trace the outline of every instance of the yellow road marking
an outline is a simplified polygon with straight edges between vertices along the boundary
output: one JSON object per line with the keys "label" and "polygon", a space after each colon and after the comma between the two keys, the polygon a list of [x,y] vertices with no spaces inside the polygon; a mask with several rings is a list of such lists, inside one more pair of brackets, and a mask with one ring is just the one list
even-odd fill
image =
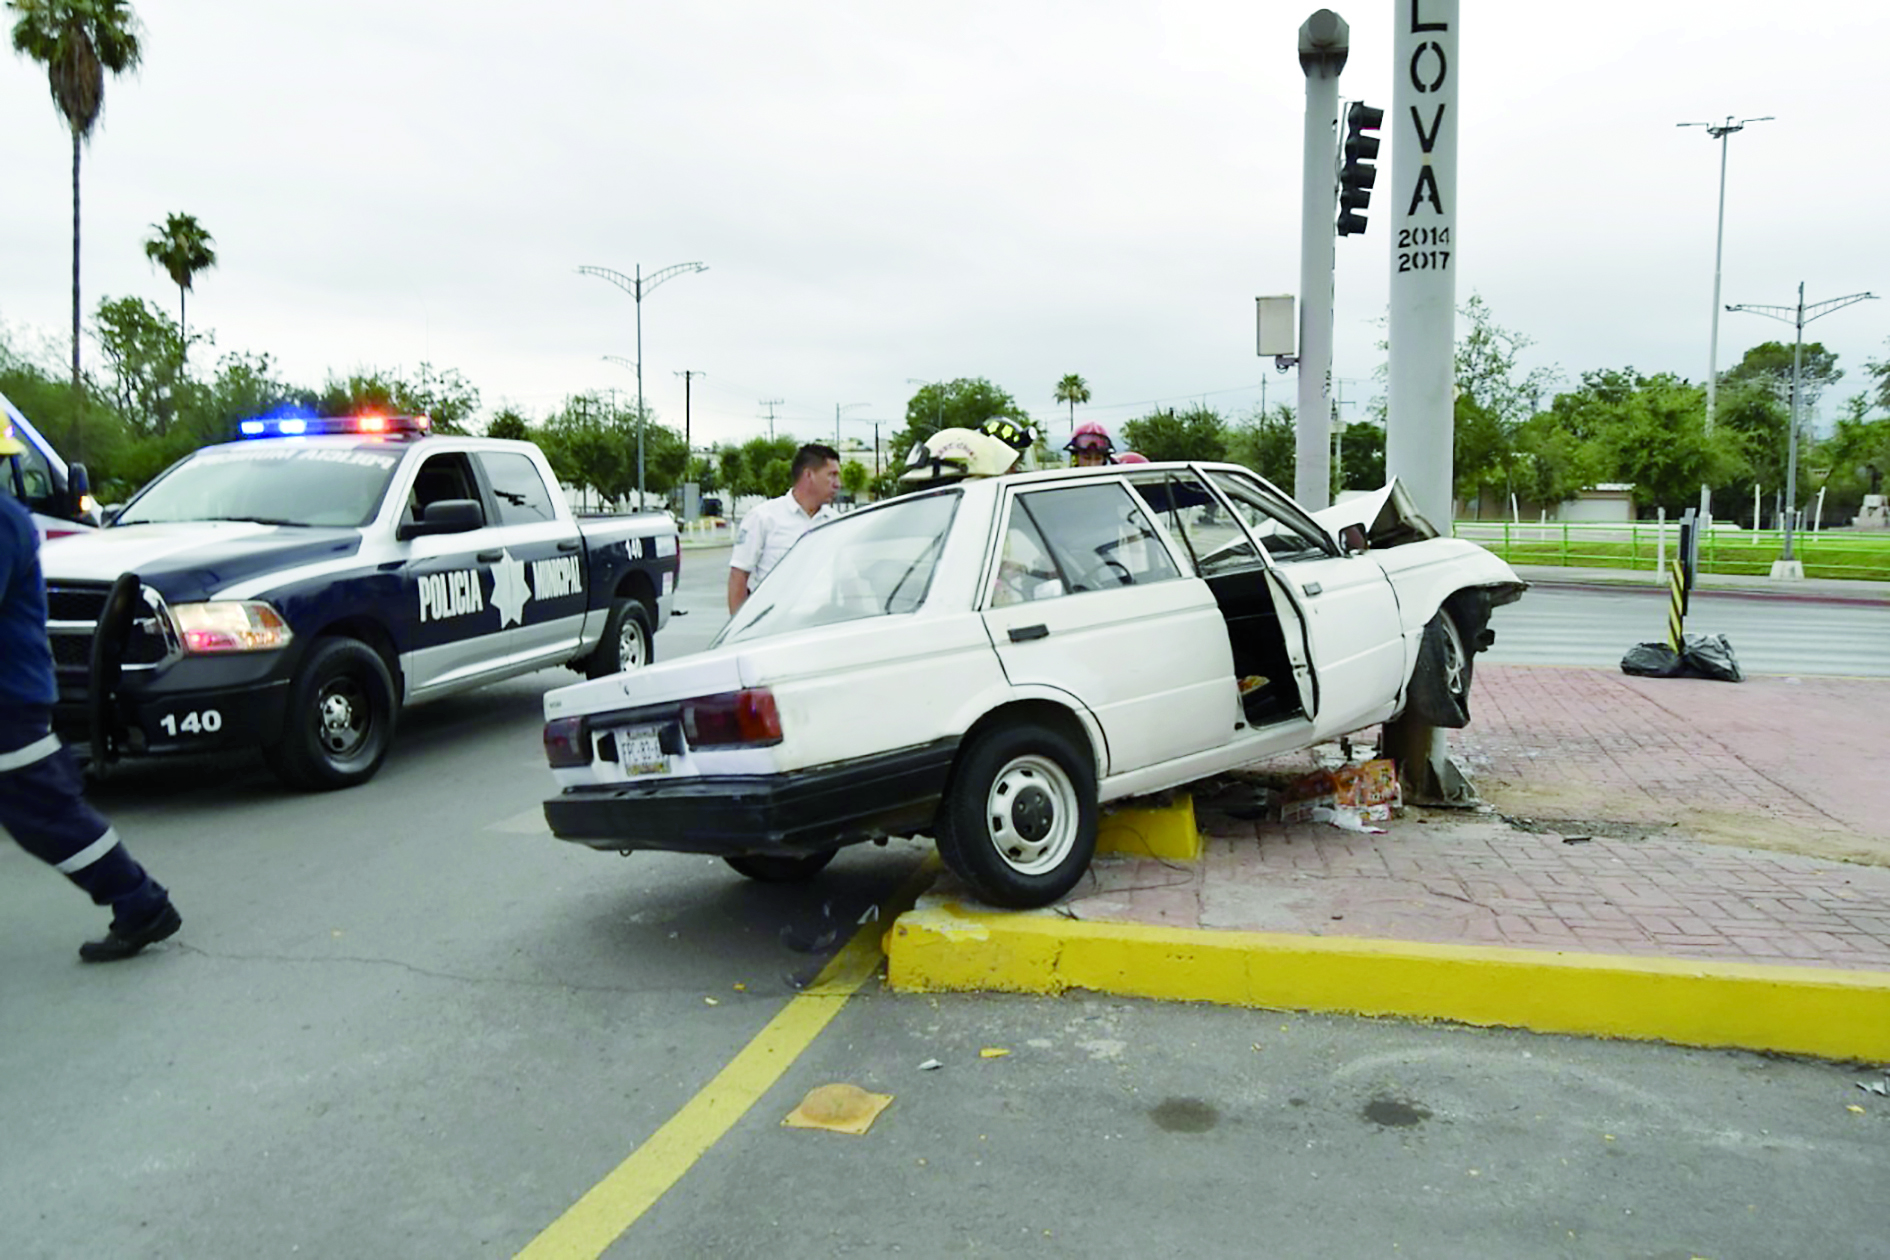
{"label": "yellow road marking", "polygon": [[769,1090],[835,1017],[851,997],[877,974],[882,957],[881,935],[937,876],[937,855],[929,855],[882,909],[881,917],[861,925],[810,986],[793,998],[725,1067],[653,1135],[518,1253],[522,1260],[561,1260],[598,1257],[654,1204]]}

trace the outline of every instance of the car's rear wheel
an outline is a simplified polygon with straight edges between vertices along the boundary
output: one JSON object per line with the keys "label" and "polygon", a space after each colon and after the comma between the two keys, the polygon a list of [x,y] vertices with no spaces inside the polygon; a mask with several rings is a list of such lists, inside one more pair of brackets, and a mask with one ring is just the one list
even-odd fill
{"label": "car's rear wheel", "polygon": [[724,859],[734,870],[750,879],[766,883],[788,883],[803,882],[812,878],[831,862],[838,850],[831,849],[803,855],[779,854],[760,854],[729,856]]}
{"label": "car's rear wheel", "polygon": [[938,844],[943,861],[985,901],[1005,907],[1037,907],[1053,902],[1073,889],[1089,866],[1096,844],[1098,812],[1094,766],[1087,754],[1062,733],[1032,722],[986,732],[961,755],[947,798],[941,806]]}
{"label": "car's rear wheel", "polygon": [[391,744],[399,702],[387,662],[370,646],[352,638],[322,638],[312,648],[290,686],[283,737],[263,751],[272,769],[290,786],[306,790],[324,790],[355,786],[377,773]]}
{"label": "car's rear wheel", "polygon": [[641,668],[654,660],[653,634],[649,612],[641,600],[620,598],[614,601],[604,634],[598,645],[582,664],[587,678],[596,679]]}
{"label": "car's rear wheel", "polygon": [[1406,713],[1429,725],[1446,728],[1461,728],[1469,723],[1469,702],[1474,662],[1464,631],[1457,618],[1449,609],[1443,609],[1426,625],[1412,679]]}

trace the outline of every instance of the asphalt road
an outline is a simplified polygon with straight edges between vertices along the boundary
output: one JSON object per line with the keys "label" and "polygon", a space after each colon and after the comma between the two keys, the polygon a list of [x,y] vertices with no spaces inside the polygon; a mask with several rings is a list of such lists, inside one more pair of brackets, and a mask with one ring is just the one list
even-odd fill
{"label": "asphalt road", "polygon": [[[1725,633],[1746,673],[1890,677],[1890,604],[1844,604],[1704,591],[1694,593],[1686,623],[1688,632]],[[1484,659],[1495,663],[1617,667],[1623,654],[1638,641],[1664,641],[1669,600],[1665,591],[1572,589],[1537,585],[1516,603],[1497,609],[1491,621],[1497,639]]]}
{"label": "asphalt road", "polygon": [[[851,850],[807,888],[755,886],[708,858],[600,855],[553,842],[541,826],[540,694],[571,676],[550,672],[411,712],[384,773],[348,793],[289,795],[250,757],[130,766],[96,793],[137,853],[174,891],[186,921],[180,937],[124,965],[87,969],[73,949],[102,919],[57,876],[8,845],[0,856],[0,1256],[454,1256],[516,1252],[650,1138],[734,1058],[919,862],[921,843]],[[1890,1205],[1881,1190],[1890,1101],[1854,1088],[1875,1073],[1732,1053],[1111,1000],[899,997],[869,984],[613,1247],[611,1255],[819,1257],[850,1254],[1425,1256],[1890,1256]],[[866,1137],[784,1129],[779,1121],[808,1088],[840,1080],[895,1096]],[[705,641],[720,624],[719,553],[688,553],[680,619],[658,637],[659,659]]]}

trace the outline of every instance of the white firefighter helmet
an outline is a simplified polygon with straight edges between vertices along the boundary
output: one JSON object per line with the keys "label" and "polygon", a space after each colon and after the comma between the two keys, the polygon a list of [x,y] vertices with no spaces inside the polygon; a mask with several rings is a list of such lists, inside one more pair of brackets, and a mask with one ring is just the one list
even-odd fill
{"label": "white firefighter helmet", "polygon": [[942,484],[971,477],[993,477],[1009,472],[1018,460],[1019,450],[995,436],[964,428],[941,429],[913,447],[900,481],[911,486]]}

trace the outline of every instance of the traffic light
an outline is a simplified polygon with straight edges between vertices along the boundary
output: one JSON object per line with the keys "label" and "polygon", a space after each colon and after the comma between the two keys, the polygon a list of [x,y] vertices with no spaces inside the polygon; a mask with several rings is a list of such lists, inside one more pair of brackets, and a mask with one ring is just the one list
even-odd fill
{"label": "traffic light", "polygon": [[1355,101],[1347,112],[1347,136],[1343,149],[1337,230],[1339,236],[1364,233],[1368,224],[1364,215],[1375,180],[1376,169],[1372,162],[1377,156],[1380,142],[1377,137],[1362,133],[1379,131],[1384,111]]}

